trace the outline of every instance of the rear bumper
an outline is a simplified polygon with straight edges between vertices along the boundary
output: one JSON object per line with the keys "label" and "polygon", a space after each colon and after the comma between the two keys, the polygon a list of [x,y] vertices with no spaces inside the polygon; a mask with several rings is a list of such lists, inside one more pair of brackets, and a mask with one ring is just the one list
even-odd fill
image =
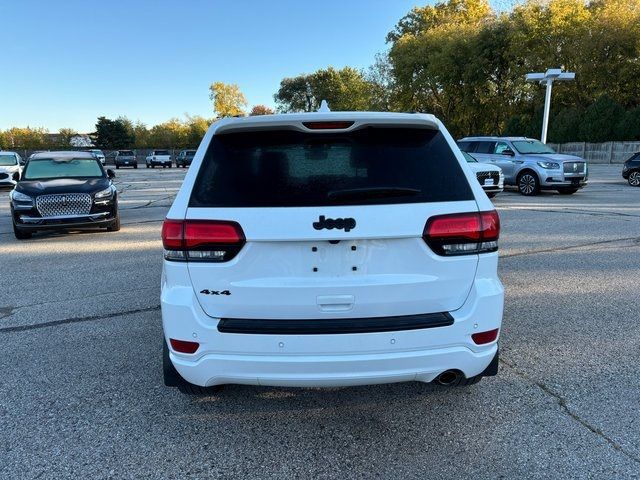
{"label": "rear bumper", "polygon": [[[181,376],[194,385],[207,386],[227,383],[276,386],[341,386],[414,381],[430,382],[443,372],[450,369],[460,370],[468,378],[482,373],[489,366],[497,351],[497,340],[487,345],[476,345],[470,337],[474,333],[500,328],[502,318],[504,290],[495,273],[496,254],[485,262],[480,262],[476,279],[467,299],[462,307],[449,313],[454,320],[452,325],[433,328],[369,333],[304,335],[223,333],[218,330],[219,320],[208,316],[202,311],[189,282],[185,267],[165,264],[161,298],[163,326],[166,341],[172,338],[199,342],[200,347],[193,355],[170,351],[170,359]],[[167,274],[171,277],[171,288],[166,281]]]}
{"label": "rear bumper", "polygon": [[249,355],[235,356],[220,354],[208,354],[193,362],[180,358],[176,354],[170,353],[171,360],[178,371],[188,382],[198,385],[239,384],[274,386],[312,387],[329,386],[349,386],[414,381],[431,382],[441,373],[450,369],[460,370],[468,377],[482,373],[497,353],[497,343],[490,347],[478,353],[461,346],[425,350],[401,352],[383,352],[372,354],[347,354],[290,356],[284,355]]}

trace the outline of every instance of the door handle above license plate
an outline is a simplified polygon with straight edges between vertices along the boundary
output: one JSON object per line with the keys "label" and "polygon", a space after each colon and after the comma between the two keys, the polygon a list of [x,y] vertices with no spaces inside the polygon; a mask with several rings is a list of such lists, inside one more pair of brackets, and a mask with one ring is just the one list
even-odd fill
{"label": "door handle above license plate", "polygon": [[334,312],[337,311],[347,311],[352,309],[356,298],[352,295],[328,295],[324,296],[317,296],[317,303],[321,310]]}

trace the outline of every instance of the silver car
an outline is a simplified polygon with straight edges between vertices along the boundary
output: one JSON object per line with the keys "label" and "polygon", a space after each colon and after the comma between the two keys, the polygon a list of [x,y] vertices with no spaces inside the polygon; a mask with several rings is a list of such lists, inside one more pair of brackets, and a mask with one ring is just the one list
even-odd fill
{"label": "silver car", "polygon": [[490,137],[465,137],[457,142],[461,150],[472,154],[479,162],[492,164],[501,168],[505,178],[505,185],[516,185],[521,194],[529,196],[538,194],[542,190],[556,190],[561,194],[573,194],[586,185],[588,176],[588,165],[584,159],[576,156],[556,153],[552,148],[535,139],[523,137]]}

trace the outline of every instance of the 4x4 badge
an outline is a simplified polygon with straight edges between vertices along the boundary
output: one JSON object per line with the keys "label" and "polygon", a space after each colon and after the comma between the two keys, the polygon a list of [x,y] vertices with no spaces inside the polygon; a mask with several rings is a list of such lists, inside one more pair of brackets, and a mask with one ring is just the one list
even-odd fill
{"label": "4x4 badge", "polygon": [[204,289],[200,291],[201,294],[210,295],[231,295],[231,292],[228,290],[219,291],[206,289]]}
{"label": "4x4 badge", "polygon": [[339,218],[335,219],[327,218],[323,215],[320,215],[318,221],[313,223],[313,228],[317,230],[328,229],[343,229],[346,233],[356,227],[356,222],[354,218]]}

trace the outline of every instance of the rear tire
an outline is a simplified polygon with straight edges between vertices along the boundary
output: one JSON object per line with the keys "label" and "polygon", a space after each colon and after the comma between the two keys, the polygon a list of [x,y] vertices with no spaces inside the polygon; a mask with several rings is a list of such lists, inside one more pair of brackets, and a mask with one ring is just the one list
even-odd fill
{"label": "rear tire", "polygon": [[136,165],[133,166],[134,169],[137,169],[138,167],[137,163]]}
{"label": "rear tire", "polygon": [[517,186],[520,193],[525,196],[534,196],[538,194],[540,190],[540,183],[538,178],[536,174],[532,171],[527,170],[519,174],[517,181]]}
{"label": "rear tire", "polygon": [[31,231],[26,231],[18,227],[13,222],[13,227],[14,235],[16,239],[21,240],[29,239],[33,236]]}
{"label": "rear tire", "polygon": [[576,188],[569,188],[565,189],[558,189],[558,193],[561,195],[570,195],[575,193],[579,190]]}
{"label": "rear tire", "polygon": [[487,193],[488,198],[493,198],[498,194],[494,192],[493,192],[491,193]]}
{"label": "rear tire", "polygon": [[628,179],[629,186],[640,187],[640,171],[637,171],[637,170],[630,173]]}
{"label": "rear tire", "polygon": [[191,384],[182,378],[173,365],[169,356],[169,350],[165,340],[163,338],[163,377],[164,385],[168,387],[177,387],[180,392],[187,395],[212,395],[219,391],[222,388],[220,386],[208,387],[203,387]]}
{"label": "rear tire", "polygon": [[120,167],[120,166],[116,164],[115,167],[117,169],[121,168]]}

